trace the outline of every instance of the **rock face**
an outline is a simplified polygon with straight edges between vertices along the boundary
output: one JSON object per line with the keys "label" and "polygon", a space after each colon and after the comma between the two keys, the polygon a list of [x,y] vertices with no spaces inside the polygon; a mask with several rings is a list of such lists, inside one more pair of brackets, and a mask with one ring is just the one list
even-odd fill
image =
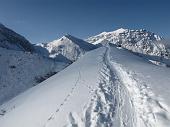
{"label": "rock face", "polygon": [[12,30],[8,28],[1,24],[0,25],[0,47],[13,50],[19,50],[23,51],[32,52],[34,51],[34,46],[27,40],[22,36],[18,34]]}
{"label": "rock face", "polygon": [[104,45],[107,43],[112,43],[124,48],[125,48],[134,52],[151,55],[158,56],[162,56],[166,58],[170,58],[170,55],[168,47],[167,48],[163,42],[162,44],[163,38],[153,33],[143,29],[139,30],[134,30],[124,29],[122,28],[115,31],[109,32],[104,32],[98,35],[94,36],[91,37],[86,40],[87,41],[93,44],[100,45]]}
{"label": "rock face", "polygon": [[[47,54],[46,55],[48,54],[50,57],[54,58],[58,55],[60,54],[64,56],[68,59],[72,61],[75,61],[76,60],[86,52],[96,48],[97,47],[92,44],[77,38],[70,35],[66,35],[61,38],[57,40],[55,40],[51,42],[43,44],[38,44],[39,47],[42,47],[40,48],[39,49],[40,52]],[[45,51],[46,48],[46,51],[48,51],[48,53],[46,52]],[[45,49],[43,50],[44,47]]]}

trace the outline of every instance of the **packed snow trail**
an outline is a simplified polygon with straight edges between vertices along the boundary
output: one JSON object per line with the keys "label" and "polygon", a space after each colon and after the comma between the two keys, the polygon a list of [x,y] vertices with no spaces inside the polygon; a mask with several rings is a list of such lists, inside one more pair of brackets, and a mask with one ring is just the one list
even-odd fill
{"label": "packed snow trail", "polygon": [[135,116],[132,105],[130,105],[130,101],[128,97],[128,94],[124,87],[121,83],[117,76],[114,74],[109,63],[107,55],[108,53],[107,48],[105,52],[102,56],[102,68],[100,69],[98,81],[97,86],[98,86],[95,90],[91,91],[93,92],[92,97],[90,101],[85,108],[83,116],[81,117],[71,112],[70,111],[69,118],[69,122],[70,123],[65,126],[78,127],[128,127],[136,127],[135,118]]}
{"label": "packed snow trail", "polygon": [[89,105],[85,111],[83,120],[80,125],[72,115],[72,119],[70,122],[70,126],[75,126],[96,127],[153,127],[168,127],[170,124],[170,118],[168,110],[164,105],[159,102],[154,94],[144,81],[140,81],[135,75],[135,73],[128,71],[119,64],[110,60],[110,54],[109,47],[106,47],[106,51],[103,56],[103,67],[100,72],[98,87],[95,91],[95,93],[90,102]]}
{"label": "packed snow trail", "polygon": [[131,71],[129,71],[125,68],[122,65],[110,60],[110,48],[107,49],[108,54],[107,56],[110,63],[115,71],[115,72],[122,84],[126,89],[126,90],[129,94],[129,99],[131,99],[131,105],[133,106],[136,119],[136,126],[139,127],[169,127],[170,125],[170,115],[169,110],[166,105],[160,102],[159,101],[159,100],[149,87],[147,85],[145,82],[138,79],[135,72]]}
{"label": "packed snow trail", "polygon": [[168,109],[162,104],[157,100],[157,98],[147,85],[146,86],[145,82],[135,79],[135,73],[131,72],[131,71],[129,72],[125,70],[119,65],[115,63],[113,63],[116,70],[121,79],[123,84],[127,89],[127,90],[129,93],[129,98],[131,98],[131,102],[135,110],[137,121],[137,127],[169,127],[170,123],[170,118]]}

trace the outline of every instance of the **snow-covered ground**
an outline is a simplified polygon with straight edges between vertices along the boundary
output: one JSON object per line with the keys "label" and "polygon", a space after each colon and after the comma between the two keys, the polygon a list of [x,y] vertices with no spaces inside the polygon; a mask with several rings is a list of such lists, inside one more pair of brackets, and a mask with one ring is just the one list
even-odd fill
{"label": "snow-covered ground", "polygon": [[62,71],[36,86],[30,89],[0,106],[1,115],[0,118],[0,127],[60,127],[64,126],[73,127],[169,127],[170,123],[170,101],[169,97],[170,93],[170,72],[168,67],[158,65],[143,56],[139,56],[125,49],[114,46],[108,46],[96,49],[87,53],[77,61]]}
{"label": "snow-covered ground", "polygon": [[55,61],[51,59],[34,53],[19,51],[14,50],[10,50],[3,48],[0,47],[0,104],[14,97],[25,90],[36,85],[47,78],[54,73],[59,71],[66,67],[68,63],[59,62],[55,62]]}
{"label": "snow-covered ground", "polygon": [[170,72],[168,67],[157,66],[144,58],[136,56],[124,49],[118,49],[114,47],[113,47],[111,48],[110,49],[110,58],[111,64],[123,85],[126,87],[126,90],[129,94],[129,98],[132,106],[134,110],[135,108],[136,120],[136,125],[134,126],[145,127],[168,127],[170,124],[170,110],[169,108],[170,104],[170,100],[168,96],[170,95],[170,77],[167,75],[170,75]]}

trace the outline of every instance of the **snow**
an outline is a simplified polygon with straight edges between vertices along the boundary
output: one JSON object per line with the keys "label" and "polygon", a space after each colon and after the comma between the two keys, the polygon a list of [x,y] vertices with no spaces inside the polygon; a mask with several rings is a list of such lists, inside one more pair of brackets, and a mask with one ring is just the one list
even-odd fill
{"label": "snow", "polygon": [[68,64],[69,63],[64,63],[60,61],[56,62],[53,60],[46,57],[44,57],[34,53],[33,54],[28,52],[18,51],[12,50],[8,50],[4,48],[0,48],[0,91],[1,95],[0,96],[0,104],[14,97],[20,93],[31,87],[32,87],[40,82],[39,80],[46,77],[46,76],[59,71],[66,67]]}
{"label": "snow", "polygon": [[25,51],[29,52],[33,52],[34,50],[34,48],[32,44],[22,36],[18,34],[10,29],[1,24],[0,25],[0,47],[13,50]]}
{"label": "snow", "polygon": [[[10,29],[1,24],[0,25],[0,77],[0,104],[1,104],[10,99],[14,97],[22,92],[35,85],[36,85],[49,77],[55,73],[59,72],[60,71],[66,67],[72,62],[63,56],[59,55],[54,59],[47,57],[49,55],[43,55],[40,52],[44,51],[44,54],[46,53],[43,49],[40,49],[32,44],[22,36]],[[36,50],[37,53],[35,53],[35,48]]]}
{"label": "snow", "polygon": [[3,110],[3,115],[0,116],[0,126],[3,127],[54,127],[58,126],[60,127],[64,126],[73,127],[110,127],[114,126],[119,127],[168,127],[170,124],[170,101],[169,97],[170,93],[169,79],[170,72],[168,66],[160,66],[150,62],[149,59],[127,50],[113,45],[107,45],[107,47],[102,47],[94,50],[87,53],[78,60],[62,71],[34,87],[21,94],[0,106],[1,113]]}
{"label": "snow", "polygon": [[[170,79],[167,75],[170,75],[169,68],[166,67],[154,66],[154,64],[148,64],[149,62],[143,60],[143,58],[137,58],[139,57],[134,55],[130,53],[129,53],[125,50],[121,49],[117,49],[113,46],[110,50],[112,55],[111,54],[111,58],[112,64],[123,83],[126,87],[129,93],[133,103],[134,107],[136,110],[137,117],[142,118],[143,122],[143,123],[142,127],[145,126],[157,127],[155,126],[164,127],[168,127],[170,124],[170,116],[169,111],[170,111],[169,107],[170,103],[168,96],[170,93],[170,89],[169,85]],[[136,126],[141,126],[141,124],[137,124]],[[137,123],[139,123],[138,120]]]}
{"label": "snow", "polygon": [[170,58],[170,54],[168,46],[167,46],[163,43],[161,43],[165,40],[163,38],[149,31],[143,29],[139,30],[135,30],[125,29],[122,28],[115,31],[109,32],[105,32],[95,36],[93,36],[85,40],[93,44],[98,45],[104,45],[108,43],[112,43],[127,49],[132,51],[135,52],[149,55],[156,56],[160,56],[166,58]]}
{"label": "snow", "polygon": [[[86,102],[90,101],[91,96],[90,91],[96,87],[96,83],[100,66],[102,66],[100,54],[101,56],[105,48],[95,51],[93,55],[87,53],[87,55],[81,58],[77,61],[61,72],[48,79],[44,82],[32,88],[15,98],[8,102],[8,103],[1,106],[1,109],[7,110],[5,115],[0,118],[1,127],[5,126],[6,127],[13,125],[18,127],[22,126],[29,127],[41,127],[45,125],[50,126],[64,126],[71,111],[76,111],[81,114]],[[52,115],[55,120],[47,121]],[[17,119],[24,114],[24,117],[20,117],[19,123]],[[8,109],[12,109],[10,108],[15,107],[14,109],[8,111]],[[29,110],[25,111],[23,110],[29,108]],[[60,121],[55,125],[56,121]],[[98,57],[95,55],[98,54]],[[34,113],[34,117],[32,116]]]}
{"label": "snow", "polygon": [[25,38],[11,30],[0,24],[0,112],[0,127],[88,127],[169,127],[170,123],[170,101],[169,97],[170,93],[170,46],[163,38],[153,33],[143,29],[137,30],[130,30],[121,28],[115,31],[109,32],[103,32],[87,39],[88,43],[71,35],[66,35],[61,38],[48,43],[44,43],[33,45],[28,42]]}
{"label": "snow", "polygon": [[61,38],[48,43],[40,44],[36,45],[36,47],[37,51],[41,53],[41,54],[45,54],[47,56],[54,58],[59,54],[61,54],[67,58],[68,59],[72,61],[75,61],[87,52],[96,48],[97,47],[92,44],[82,40],[70,35],[66,35]]}
{"label": "snow", "polygon": [[127,29],[122,28],[118,29],[113,32],[109,32],[110,34],[114,34],[113,33],[117,35],[121,34],[122,33],[126,33],[124,32],[128,31],[128,29]]}

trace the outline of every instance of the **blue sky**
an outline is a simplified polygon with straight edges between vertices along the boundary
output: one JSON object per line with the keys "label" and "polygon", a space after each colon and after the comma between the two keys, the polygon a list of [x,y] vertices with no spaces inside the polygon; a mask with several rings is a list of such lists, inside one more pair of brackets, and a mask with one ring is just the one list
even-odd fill
{"label": "blue sky", "polygon": [[92,35],[98,34],[103,31],[110,31],[115,30],[122,27],[125,28],[135,29],[139,29],[143,28],[152,31],[169,39],[170,37],[170,0],[0,0],[0,22],[8,27],[21,34],[33,43],[46,42],[51,41],[60,37],[67,33],[71,34],[80,38],[86,38]]}

